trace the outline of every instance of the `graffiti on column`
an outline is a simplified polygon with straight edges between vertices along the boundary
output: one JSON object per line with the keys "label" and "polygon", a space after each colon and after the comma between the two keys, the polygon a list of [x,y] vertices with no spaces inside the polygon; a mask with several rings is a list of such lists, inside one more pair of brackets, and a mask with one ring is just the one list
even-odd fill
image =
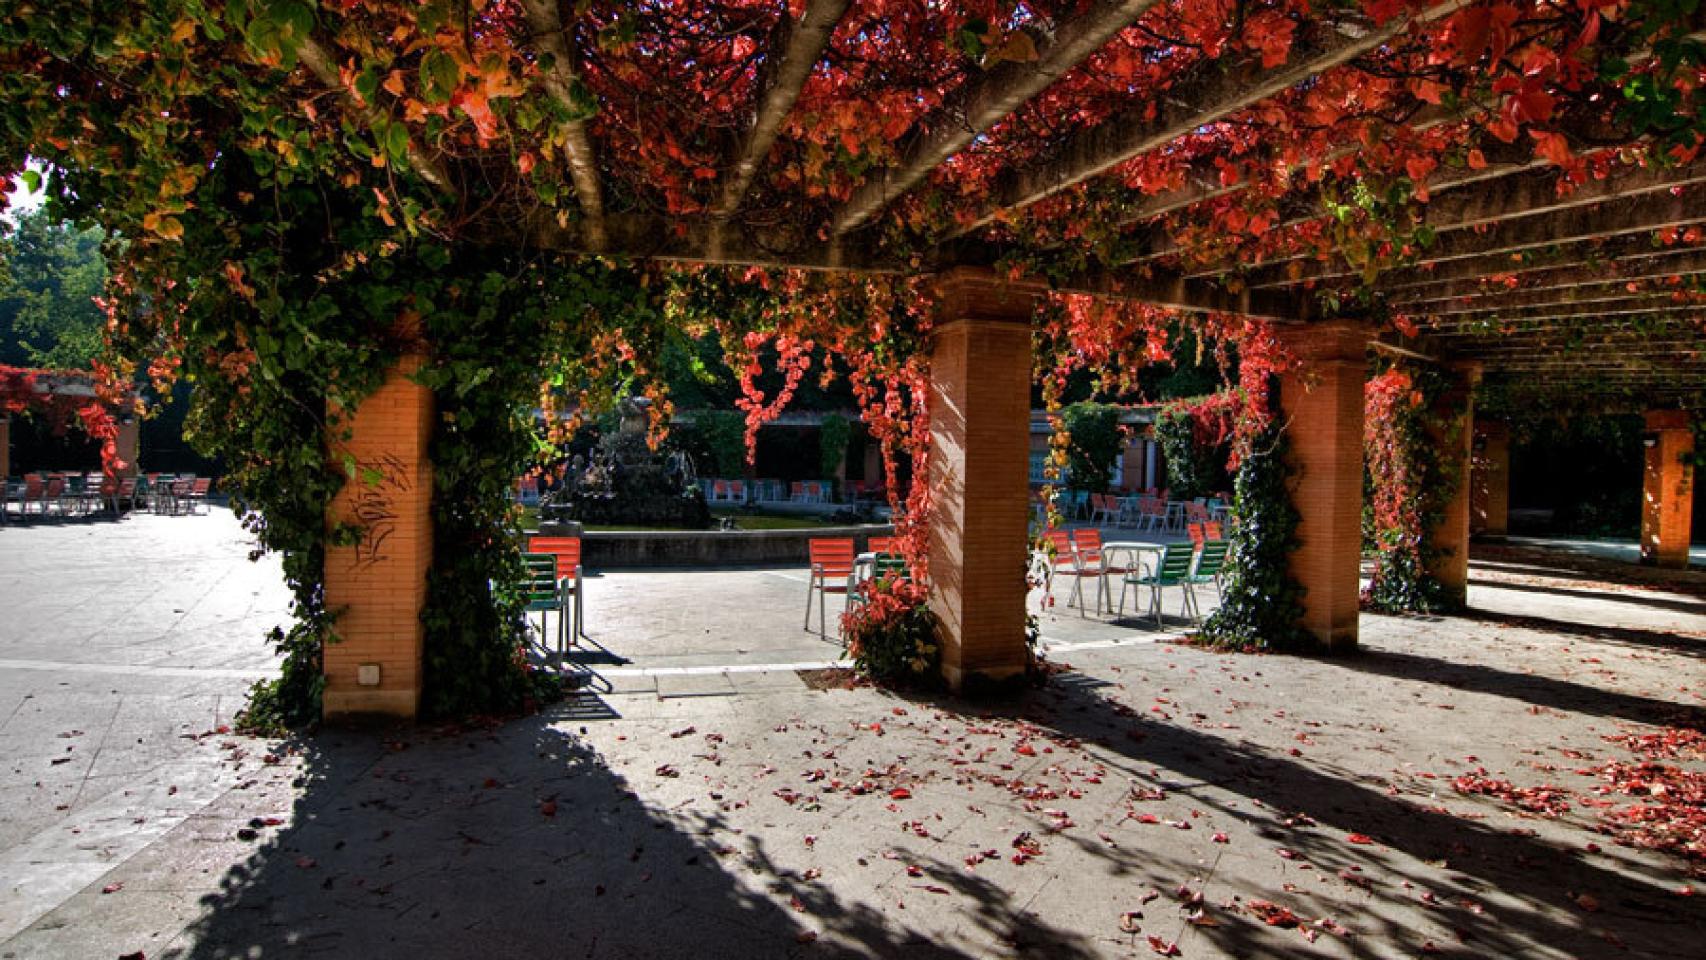
{"label": "graffiti on column", "polygon": [[412,489],[410,473],[404,463],[392,454],[378,459],[357,462],[358,480],[351,507],[352,518],[363,527],[363,535],[355,547],[356,567],[370,566],[388,558],[385,548],[387,541],[395,531],[398,515],[394,504],[397,495],[409,493]]}

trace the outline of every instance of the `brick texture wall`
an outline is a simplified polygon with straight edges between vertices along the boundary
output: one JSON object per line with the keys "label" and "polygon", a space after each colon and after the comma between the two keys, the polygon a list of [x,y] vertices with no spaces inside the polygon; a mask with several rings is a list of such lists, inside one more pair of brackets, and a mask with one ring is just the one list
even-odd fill
{"label": "brick texture wall", "polygon": [[1299,545],[1290,558],[1289,572],[1304,588],[1302,624],[1330,651],[1354,649],[1358,639],[1363,465],[1362,439],[1368,329],[1349,320],[1285,328],[1280,333],[1290,351],[1301,361],[1300,369],[1281,377],[1280,404],[1289,435],[1293,502],[1300,514]]}
{"label": "brick texture wall", "polygon": [[[362,475],[346,484],[330,508],[329,523],[352,519],[368,529],[361,545],[328,549],[325,564],[325,591],[328,608],[342,611],[335,629],[341,640],[326,647],[324,711],[328,719],[370,713],[413,718],[419,706],[423,631],[419,618],[432,551],[431,503],[432,481],[428,453],[433,407],[430,391],[406,379],[423,363],[420,356],[407,356],[388,377],[383,386],[345,419],[354,434],[348,442],[332,441],[333,462],[341,466],[346,453],[354,458]],[[365,686],[358,681],[362,665],[378,665],[379,684]]]}
{"label": "brick texture wall", "polygon": [[956,690],[973,677],[1000,680],[1022,672],[1026,667],[1024,578],[1028,552],[1031,345],[1029,319],[1035,294],[976,273],[958,272],[943,277],[939,291],[945,312],[933,332],[930,413],[932,448],[930,475],[934,504],[930,551],[932,590],[929,602],[940,621],[945,676]]}
{"label": "brick texture wall", "polygon": [[1648,446],[1644,447],[1644,480],[1641,543],[1642,562],[1680,570],[1687,567],[1692,524],[1693,466],[1684,460],[1695,450],[1687,412],[1678,410],[1650,411],[1646,416]]}
{"label": "brick texture wall", "polygon": [[1435,551],[1429,570],[1440,584],[1447,600],[1458,605],[1466,603],[1469,565],[1470,510],[1472,475],[1470,464],[1473,445],[1473,389],[1480,376],[1479,367],[1450,370],[1455,379],[1453,386],[1439,399],[1436,413],[1443,426],[1431,435],[1441,468],[1456,479],[1451,498],[1445,503],[1440,523],[1427,535]]}
{"label": "brick texture wall", "polygon": [[1471,534],[1494,537],[1506,536],[1508,530],[1510,459],[1510,439],[1508,427],[1504,423],[1482,421],[1475,424],[1476,445],[1472,467],[1471,504]]}

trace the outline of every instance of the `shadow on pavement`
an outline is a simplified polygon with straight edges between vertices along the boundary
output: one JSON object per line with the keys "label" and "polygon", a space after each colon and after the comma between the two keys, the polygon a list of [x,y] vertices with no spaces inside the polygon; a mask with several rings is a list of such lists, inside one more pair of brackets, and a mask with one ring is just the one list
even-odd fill
{"label": "shadow on pavement", "polygon": [[[761,836],[736,830],[703,794],[664,811],[639,801],[623,776],[561,722],[597,714],[578,701],[562,710],[478,731],[436,736],[415,730],[385,744],[369,733],[329,733],[297,744],[306,759],[290,821],[223,877],[222,891],[203,900],[209,915],[188,929],[171,958],[223,958],[302,956],[448,958],[491,957],[879,957],[958,958],[972,956],[912,932],[904,912],[888,909],[879,897],[846,898],[814,878],[776,868]],[[953,863],[913,852],[906,857],[929,877],[972,898],[978,909],[966,919],[1023,953],[1074,960],[1094,955],[1082,939],[1023,911],[1004,891]]]}

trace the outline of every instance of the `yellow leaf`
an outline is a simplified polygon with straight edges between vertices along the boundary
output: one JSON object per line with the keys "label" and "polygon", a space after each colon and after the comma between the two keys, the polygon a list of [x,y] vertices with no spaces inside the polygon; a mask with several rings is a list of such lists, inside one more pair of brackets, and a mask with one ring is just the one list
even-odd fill
{"label": "yellow leaf", "polygon": [[165,240],[174,241],[182,239],[184,231],[183,225],[177,218],[168,216],[159,218],[153,228],[154,232]]}
{"label": "yellow leaf", "polygon": [[192,38],[197,27],[193,20],[186,18],[177,21],[171,34],[171,41],[182,44]]}
{"label": "yellow leaf", "polygon": [[1005,61],[1024,62],[1034,62],[1040,58],[1035,43],[1029,35],[1022,31],[1017,31],[1008,37],[1001,47],[991,53],[988,59],[993,62]]}

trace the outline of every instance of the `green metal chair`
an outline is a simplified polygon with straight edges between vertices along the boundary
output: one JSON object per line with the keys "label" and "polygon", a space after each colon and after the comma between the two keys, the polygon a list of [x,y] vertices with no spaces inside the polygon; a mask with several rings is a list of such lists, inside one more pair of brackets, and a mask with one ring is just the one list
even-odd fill
{"label": "green metal chair", "polygon": [[1119,615],[1123,615],[1123,607],[1128,587],[1149,587],[1151,592],[1150,613],[1154,615],[1158,630],[1163,626],[1162,609],[1163,588],[1177,586],[1184,590],[1181,614],[1189,618],[1195,606],[1191,578],[1196,557],[1190,543],[1169,543],[1165,547],[1152,573],[1144,573],[1140,570],[1129,571],[1122,577],[1122,588],[1118,608]]}
{"label": "green metal chair", "polygon": [[523,553],[523,559],[528,572],[521,588],[525,599],[524,614],[540,613],[539,634],[542,644],[548,642],[548,616],[554,611],[559,617],[559,634],[562,630],[563,618],[567,614],[566,601],[557,578],[557,562],[554,555],[547,553]]}
{"label": "green metal chair", "polygon": [[[1226,540],[1205,540],[1197,554],[1195,566],[1187,579],[1191,588],[1191,600],[1194,607],[1196,603],[1194,586],[1213,584],[1218,597],[1221,591],[1221,580],[1229,553],[1230,542]],[[1200,619],[1200,606],[1197,613]]]}

